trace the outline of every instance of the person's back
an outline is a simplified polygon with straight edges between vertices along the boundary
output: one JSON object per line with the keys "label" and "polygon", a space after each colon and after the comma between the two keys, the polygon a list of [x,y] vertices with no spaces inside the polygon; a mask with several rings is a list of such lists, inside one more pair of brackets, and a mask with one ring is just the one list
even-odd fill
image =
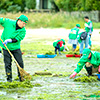
{"label": "person's back", "polygon": [[77,39],[78,34],[80,30],[79,31],[80,25],[81,24],[76,24],[76,27],[72,28],[69,34],[69,38],[68,43],[71,44],[72,44],[72,50],[75,50],[78,42]]}

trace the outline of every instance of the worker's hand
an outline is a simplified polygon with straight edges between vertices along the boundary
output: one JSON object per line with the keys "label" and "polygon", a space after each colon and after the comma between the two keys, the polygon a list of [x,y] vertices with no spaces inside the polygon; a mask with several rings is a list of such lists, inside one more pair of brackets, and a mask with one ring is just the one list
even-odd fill
{"label": "worker's hand", "polygon": [[100,73],[100,66],[99,64],[98,72]]}
{"label": "worker's hand", "polygon": [[85,23],[85,27],[88,27],[88,24]]}
{"label": "worker's hand", "polygon": [[74,78],[77,74],[75,71],[71,76],[70,74],[70,78]]}
{"label": "worker's hand", "polygon": [[2,43],[6,45],[8,44],[6,43],[11,43],[12,41],[12,39],[7,39]]}

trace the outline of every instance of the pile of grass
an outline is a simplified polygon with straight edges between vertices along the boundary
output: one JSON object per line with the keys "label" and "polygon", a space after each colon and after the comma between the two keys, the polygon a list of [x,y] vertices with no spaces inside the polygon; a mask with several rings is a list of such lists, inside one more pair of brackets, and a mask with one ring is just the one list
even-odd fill
{"label": "pile of grass", "polygon": [[15,88],[22,88],[20,87],[25,88],[31,88],[35,86],[38,87],[36,86],[40,86],[42,85],[35,83],[37,84],[33,84],[29,81],[27,81],[21,82],[14,81],[12,82],[0,82],[0,88],[10,89]]}
{"label": "pile of grass", "polygon": [[49,51],[44,54],[45,55],[54,55],[54,52],[50,51]]}
{"label": "pile of grass", "polygon": [[90,76],[91,77],[86,76],[80,77],[79,77],[73,80],[76,82],[87,82],[85,83],[90,82],[97,82],[98,81],[96,77]]}

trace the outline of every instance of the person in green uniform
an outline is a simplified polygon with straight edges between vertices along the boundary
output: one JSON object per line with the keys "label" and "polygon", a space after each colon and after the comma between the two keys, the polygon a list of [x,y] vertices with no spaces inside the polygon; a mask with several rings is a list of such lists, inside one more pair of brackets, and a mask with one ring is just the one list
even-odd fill
{"label": "person in green uniform", "polygon": [[84,17],[85,23],[85,30],[89,35],[89,48],[91,48],[92,44],[91,38],[93,30],[93,28],[92,21],[88,18],[90,17],[86,16]]}
{"label": "person in green uniform", "polygon": [[69,38],[68,43],[71,44],[72,44],[72,50],[74,51],[76,48],[78,43],[77,38],[78,35],[80,30],[80,24],[76,24],[76,27],[72,28],[69,34]]}
{"label": "person in green uniform", "polygon": [[70,78],[74,78],[82,69],[84,66],[86,70],[89,76],[90,76],[94,73],[98,73],[96,72],[100,73],[100,53],[96,51],[92,51],[88,48],[87,48],[83,50],[83,54],[78,63],[77,62],[77,67],[74,71],[72,75],[71,74]]}
{"label": "person in green uniform", "polygon": [[63,39],[59,39],[55,41],[54,40],[53,45],[55,49],[55,54],[57,54],[57,49],[58,51],[61,56],[61,52],[59,51],[63,51],[65,48],[65,40]]}
{"label": "person in green uniform", "polygon": [[[7,81],[10,82],[12,82],[12,70],[11,66],[12,58],[4,46],[4,44],[6,45],[13,55],[20,66],[22,68],[24,68],[23,60],[22,58],[22,54],[20,48],[20,44],[21,40],[23,40],[26,34],[25,26],[28,21],[28,19],[25,15],[21,15],[17,20],[14,20],[6,18],[0,18],[0,23],[4,28],[3,32],[1,36],[1,39],[4,41],[2,45],[2,43],[0,40],[0,45],[3,49],[4,61],[5,65],[5,69],[7,77]],[[20,80],[20,82],[21,80],[22,82],[21,77],[18,69],[18,76]]]}

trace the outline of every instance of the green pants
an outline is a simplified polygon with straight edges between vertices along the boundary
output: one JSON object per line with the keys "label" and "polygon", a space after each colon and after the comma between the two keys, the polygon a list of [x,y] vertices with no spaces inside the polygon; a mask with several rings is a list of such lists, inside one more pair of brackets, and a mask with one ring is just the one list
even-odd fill
{"label": "green pants", "polygon": [[[3,49],[4,61],[5,66],[5,70],[7,77],[7,81],[11,82],[12,80],[12,67],[11,69],[12,62],[12,58],[8,52],[8,51]],[[16,50],[11,51],[11,52],[16,60],[22,69],[23,68],[24,68],[22,57],[22,54],[20,49]],[[17,67],[18,72],[18,76],[21,82],[21,77],[18,69]]]}

